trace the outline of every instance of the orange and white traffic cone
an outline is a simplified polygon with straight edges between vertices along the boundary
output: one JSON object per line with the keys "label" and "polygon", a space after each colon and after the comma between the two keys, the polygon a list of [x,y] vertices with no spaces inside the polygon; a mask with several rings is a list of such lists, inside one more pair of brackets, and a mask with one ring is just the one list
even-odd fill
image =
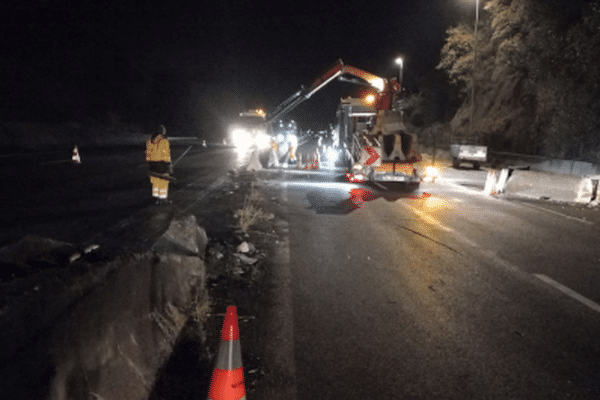
{"label": "orange and white traffic cone", "polygon": [[221,343],[218,351],[216,364],[213,373],[208,396],[208,400],[246,400],[242,361],[241,354],[241,345],[239,339],[238,317],[235,306],[228,306],[225,317],[221,335]]}
{"label": "orange and white traffic cone", "polygon": [[314,155],[314,156],[312,164],[312,169],[317,170],[315,169],[319,169],[319,154],[318,150],[317,150]]}
{"label": "orange and white traffic cone", "polygon": [[78,150],[78,146],[76,144],[73,149],[72,159],[73,163],[80,164],[81,162],[81,158]]}

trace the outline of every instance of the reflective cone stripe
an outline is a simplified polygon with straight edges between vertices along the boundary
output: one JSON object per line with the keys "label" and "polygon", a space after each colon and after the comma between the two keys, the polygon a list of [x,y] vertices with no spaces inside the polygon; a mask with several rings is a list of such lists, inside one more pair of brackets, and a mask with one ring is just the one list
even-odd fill
{"label": "reflective cone stripe", "polygon": [[239,340],[239,333],[237,312],[235,306],[228,306],[221,334],[221,341],[208,395],[208,400],[246,400],[241,353],[241,346]]}

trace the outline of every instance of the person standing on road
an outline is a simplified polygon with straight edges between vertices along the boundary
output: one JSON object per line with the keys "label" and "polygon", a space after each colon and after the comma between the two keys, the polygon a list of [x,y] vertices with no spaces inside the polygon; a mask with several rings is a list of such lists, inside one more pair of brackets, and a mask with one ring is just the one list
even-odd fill
{"label": "person standing on road", "polygon": [[168,195],[169,175],[171,167],[170,145],[166,133],[166,129],[163,125],[159,125],[153,135],[146,143],[146,160],[149,164],[150,180],[152,187],[152,195],[158,204],[164,204],[168,203]]}

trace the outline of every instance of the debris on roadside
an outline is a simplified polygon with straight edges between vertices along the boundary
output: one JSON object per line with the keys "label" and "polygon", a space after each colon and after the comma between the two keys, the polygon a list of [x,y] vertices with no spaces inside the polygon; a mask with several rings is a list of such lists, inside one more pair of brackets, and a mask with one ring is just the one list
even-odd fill
{"label": "debris on roadside", "polygon": [[251,243],[249,243],[245,241],[243,241],[236,249],[238,253],[253,253],[256,251],[256,247]]}
{"label": "debris on roadside", "polygon": [[259,260],[256,258],[249,257],[243,254],[235,253],[234,255],[243,263],[247,265],[252,265],[254,264]]}

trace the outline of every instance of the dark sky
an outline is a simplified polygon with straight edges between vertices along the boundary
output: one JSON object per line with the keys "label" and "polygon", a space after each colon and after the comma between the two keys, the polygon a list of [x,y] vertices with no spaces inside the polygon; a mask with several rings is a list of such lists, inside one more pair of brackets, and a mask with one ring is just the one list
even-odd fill
{"label": "dark sky", "polygon": [[[352,1],[297,0],[263,1],[226,0],[167,1],[29,0],[3,0],[0,9],[3,43],[0,65],[3,80],[1,89],[6,94],[2,111],[4,115],[20,115],[25,107],[29,112],[60,113],[60,108],[80,108],[75,115],[85,115],[111,109],[126,119],[162,118],[167,121],[189,121],[210,130],[221,116],[235,114],[245,108],[265,107],[269,112],[303,85],[308,85],[338,60],[387,78],[397,75],[396,57],[403,56],[405,85],[408,90],[416,90],[431,78],[438,60],[446,29],[462,19],[472,21],[474,17],[474,0]],[[358,89],[351,84],[333,83],[289,115],[298,120],[302,128],[318,128],[334,121],[338,98]],[[72,112],[64,111],[64,118],[72,118]]]}

